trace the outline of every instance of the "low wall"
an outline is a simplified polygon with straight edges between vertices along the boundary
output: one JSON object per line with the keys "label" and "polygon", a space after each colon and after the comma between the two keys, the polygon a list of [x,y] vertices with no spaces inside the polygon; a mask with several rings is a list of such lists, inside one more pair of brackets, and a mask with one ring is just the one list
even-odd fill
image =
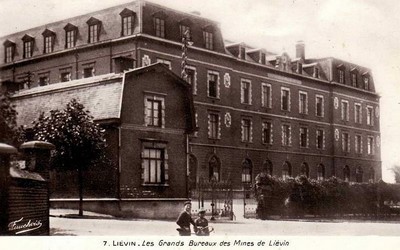
{"label": "low wall", "polygon": [[[88,211],[111,215],[118,217],[138,218],[155,219],[176,219],[183,208],[184,203],[188,199],[183,198],[153,199],[155,198],[125,199],[105,198],[99,199],[94,198],[92,199],[83,199],[83,210]],[[71,198],[73,199],[50,199],[50,204],[51,208],[78,209],[79,207],[79,199]]]}

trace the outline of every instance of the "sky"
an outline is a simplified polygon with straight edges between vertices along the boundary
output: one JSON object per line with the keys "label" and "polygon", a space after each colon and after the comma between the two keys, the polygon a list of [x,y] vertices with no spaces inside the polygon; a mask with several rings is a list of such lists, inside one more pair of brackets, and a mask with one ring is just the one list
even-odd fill
{"label": "sky", "polygon": [[[332,56],[370,68],[374,79],[376,89],[381,98],[380,107],[381,143],[383,181],[394,182],[393,175],[389,169],[395,164],[400,164],[400,97],[400,2],[395,0],[236,0],[150,0],[165,6],[187,12],[199,11],[201,15],[219,22],[224,38],[237,42],[244,42],[255,47],[261,47],[276,53],[281,53],[285,50],[293,59],[295,55],[295,43],[301,39],[305,42],[307,58],[312,58]],[[124,3],[131,2],[130,0],[70,0],[66,1],[56,0],[0,0],[0,37],[9,34],[55,21],[57,21]]]}

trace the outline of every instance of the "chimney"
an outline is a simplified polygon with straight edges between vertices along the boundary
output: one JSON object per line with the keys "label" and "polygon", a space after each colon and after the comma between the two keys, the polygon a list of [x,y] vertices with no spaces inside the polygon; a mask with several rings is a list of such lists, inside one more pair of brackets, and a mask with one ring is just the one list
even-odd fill
{"label": "chimney", "polygon": [[305,57],[305,45],[303,41],[298,41],[296,44],[296,58],[302,58],[304,61]]}
{"label": "chimney", "polygon": [[201,13],[198,11],[191,11],[193,12],[189,12],[194,15],[201,16]]}

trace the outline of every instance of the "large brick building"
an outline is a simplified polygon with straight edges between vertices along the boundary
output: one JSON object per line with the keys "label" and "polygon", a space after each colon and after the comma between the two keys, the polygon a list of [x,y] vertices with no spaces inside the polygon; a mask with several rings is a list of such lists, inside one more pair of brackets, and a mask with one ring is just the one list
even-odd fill
{"label": "large brick building", "polygon": [[244,43],[225,42],[217,22],[194,14],[184,13],[145,1],[137,1],[23,31],[0,38],[3,48],[0,52],[0,69],[2,86],[20,94],[29,89],[84,78],[122,72],[127,69],[143,67],[160,61],[177,75],[181,74],[182,36],[188,29],[193,43],[189,48],[186,71],[188,75],[187,81],[191,84],[198,129],[189,140],[189,153],[190,176],[192,188],[199,179],[231,180],[236,190],[241,189],[243,183],[251,182],[257,173],[264,169],[270,173],[284,178],[304,174],[311,178],[320,179],[335,176],[353,182],[378,181],[381,177],[380,132],[379,121],[379,97],[375,91],[374,82],[370,69],[334,58],[311,59],[306,57],[304,42],[296,43],[296,54],[294,58],[285,53],[277,55],[262,48],[253,48]]}

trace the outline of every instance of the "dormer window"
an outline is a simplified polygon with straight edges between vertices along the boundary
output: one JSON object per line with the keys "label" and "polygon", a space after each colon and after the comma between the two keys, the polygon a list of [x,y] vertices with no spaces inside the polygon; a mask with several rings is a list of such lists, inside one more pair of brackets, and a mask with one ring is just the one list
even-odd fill
{"label": "dormer window", "polygon": [[28,35],[26,35],[22,38],[23,42],[23,58],[28,58],[32,57],[33,54],[34,38]]}
{"label": "dormer window", "polygon": [[366,90],[370,90],[370,78],[368,74],[367,74],[363,76],[364,85],[364,89]]}
{"label": "dormer window", "polygon": [[302,74],[303,70],[303,64],[300,62],[298,62],[297,65],[297,72],[298,74]]}
{"label": "dormer window", "polygon": [[266,65],[266,54],[262,52],[260,52],[260,62],[261,64]]}
{"label": "dormer window", "polygon": [[72,48],[76,46],[77,34],[78,29],[77,26],[73,25],[69,23],[64,28],[64,29],[66,33],[65,44],[65,48]]}
{"label": "dormer window", "polygon": [[42,33],[44,40],[44,49],[43,51],[45,54],[53,52],[54,48],[55,33],[55,32],[52,31],[48,29],[47,29]]}
{"label": "dormer window", "polygon": [[343,67],[342,67],[338,69],[338,75],[339,83],[344,84],[345,84],[345,71]]}
{"label": "dormer window", "polygon": [[314,73],[313,74],[315,78],[319,78],[320,76],[320,72],[318,67],[316,65],[314,68]]}
{"label": "dormer window", "polygon": [[357,80],[357,71],[353,69],[351,72],[351,83],[353,87],[358,87]]}
{"label": "dormer window", "polygon": [[206,27],[203,31],[203,33],[204,45],[206,49],[213,50],[214,48],[214,34],[213,27],[209,25],[210,26],[206,26]]}
{"label": "dormer window", "polygon": [[164,12],[162,11],[158,12],[153,15],[153,20],[154,26],[155,36],[163,38],[165,38],[166,29],[165,28],[165,22],[166,16]]}
{"label": "dormer window", "polygon": [[15,43],[9,40],[7,40],[4,42],[5,56],[5,63],[9,63],[13,61],[14,60],[15,50]]}
{"label": "dormer window", "polygon": [[133,34],[134,20],[135,12],[126,8],[120,13],[120,15],[122,19],[121,25],[122,24],[121,32],[121,36],[128,36]]}
{"label": "dormer window", "polygon": [[88,43],[94,43],[99,41],[101,26],[102,22],[99,20],[93,17],[92,17],[87,21],[88,27]]}
{"label": "dormer window", "polygon": [[185,25],[180,25],[180,37],[182,38],[186,32],[188,32],[190,37],[190,27]]}
{"label": "dormer window", "polygon": [[240,47],[240,52],[239,57],[244,60],[245,60],[246,56],[246,51],[245,47],[241,46]]}

